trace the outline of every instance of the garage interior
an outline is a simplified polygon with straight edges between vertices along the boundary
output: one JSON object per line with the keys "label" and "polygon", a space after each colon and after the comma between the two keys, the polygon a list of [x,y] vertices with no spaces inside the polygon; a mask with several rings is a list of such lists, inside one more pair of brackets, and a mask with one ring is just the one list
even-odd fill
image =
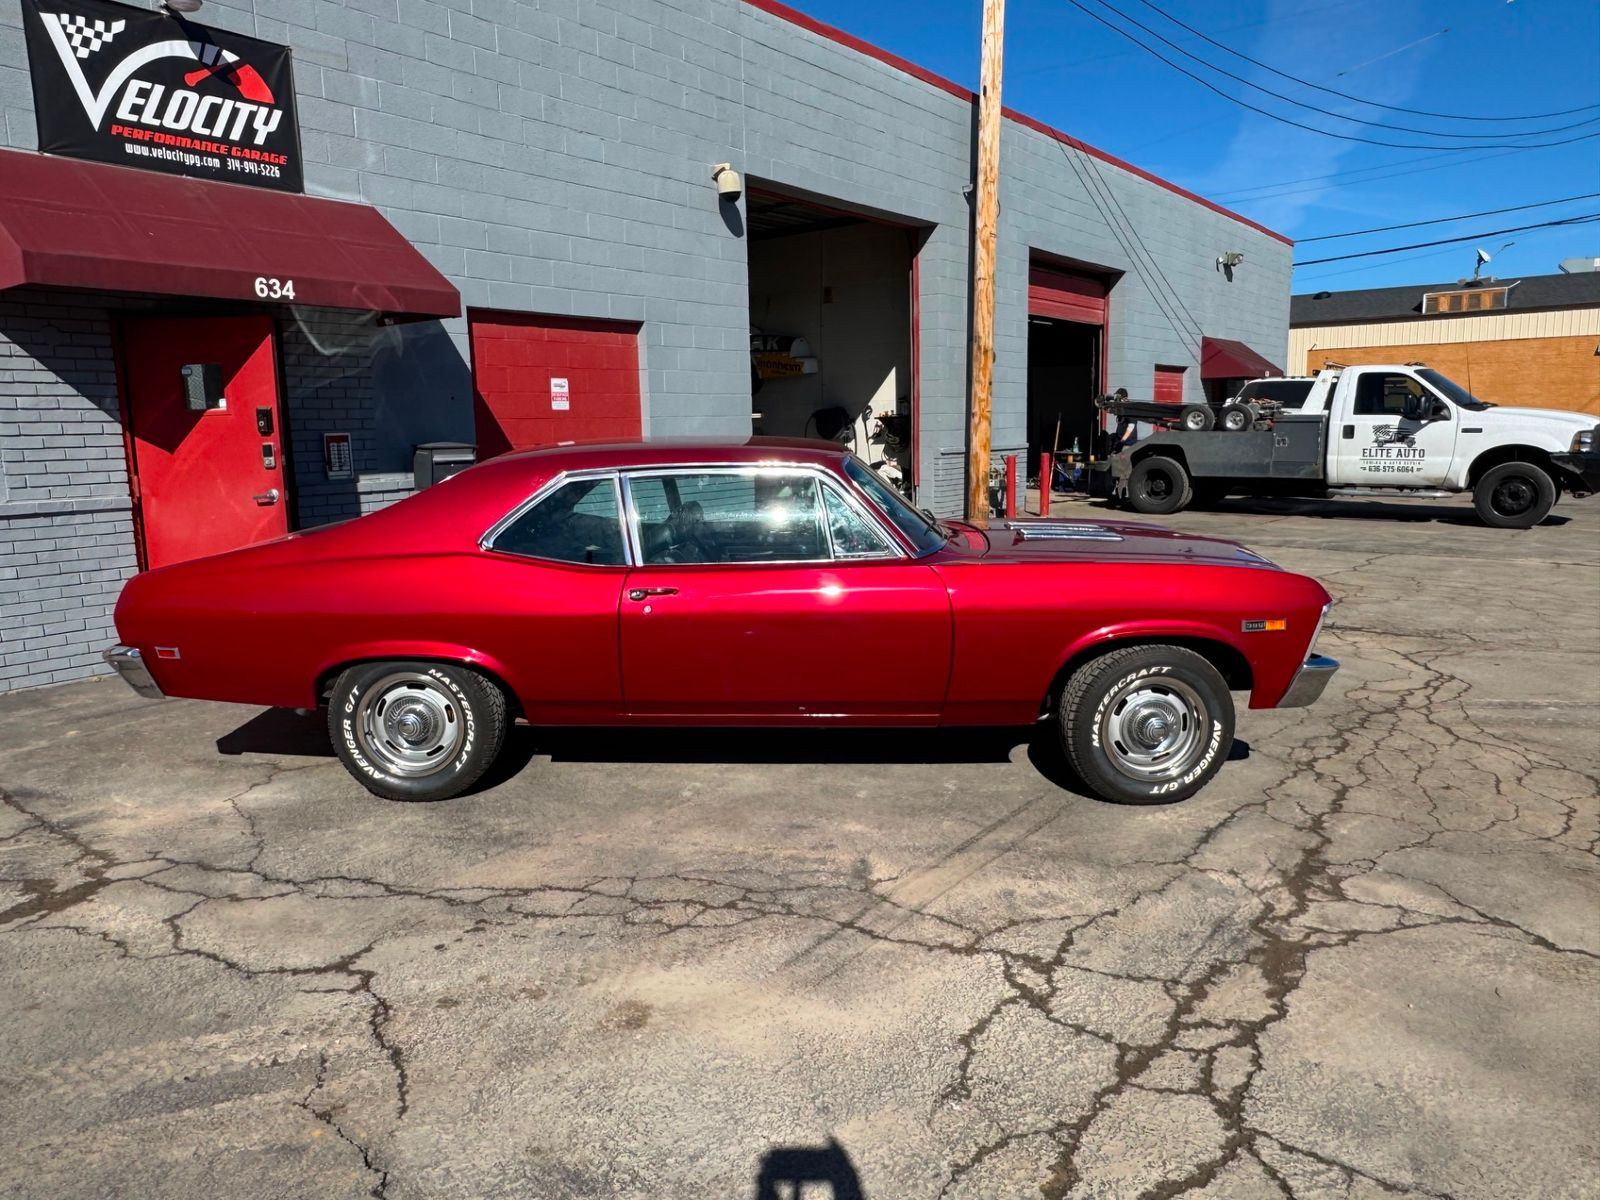
{"label": "garage interior", "polygon": [[1102,327],[1054,318],[1033,316],[1029,318],[1028,353],[1027,426],[1029,474],[1037,471],[1041,453],[1056,453],[1101,457],[1104,449],[1099,414],[1093,401],[1099,392]]}
{"label": "garage interior", "polygon": [[1053,453],[1076,464],[1105,455],[1106,434],[1094,400],[1105,390],[1104,366],[1105,332],[1113,277],[1108,274],[1035,259],[1029,268],[1027,412],[1028,478],[1038,475],[1041,454]]}
{"label": "garage interior", "polygon": [[909,495],[914,485],[914,264],[922,230],[874,219],[752,185],[746,196],[751,347],[752,430],[761,435],[837,438]]}

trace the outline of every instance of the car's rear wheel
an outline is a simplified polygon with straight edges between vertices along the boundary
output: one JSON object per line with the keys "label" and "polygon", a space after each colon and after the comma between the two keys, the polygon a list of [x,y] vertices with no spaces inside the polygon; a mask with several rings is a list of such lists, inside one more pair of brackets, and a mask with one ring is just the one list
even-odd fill
{"label": "car's rear wheel", "polygon": [[476,782],[497,757],[504,741],[507,716],[506,697],[497,685],[476,671],[454,664],[420,661],[395,661],[362,664],[348,669],[336,679],[329,702],[329,732],[336,751],[349,772],[372,793],[394,800],[431,801],[458,795]]}
{"label": "car's rear wheel", "polygon": [[1130,473],[1127,491],[1129,504],[1137,512],[1154,515],[1168,515],[1180,511],[1188,505],[1192,497],[1191,479],[1183,465],[1173,458],[1162,455],[1152,455],[1139,461]]}
{"label": "car's rear wheel", "polygon": [[1193,795],[1219,771],[1233,743],[1234,709],[1226,681],[1210,662],[1190,649],[1168,645],[1147,645],[1112,651],[1079,667],[1066,682],[1056,714],[1065,754],[1082,781],[1098,796],[1117,803],[1152,804],[1178,801]]}

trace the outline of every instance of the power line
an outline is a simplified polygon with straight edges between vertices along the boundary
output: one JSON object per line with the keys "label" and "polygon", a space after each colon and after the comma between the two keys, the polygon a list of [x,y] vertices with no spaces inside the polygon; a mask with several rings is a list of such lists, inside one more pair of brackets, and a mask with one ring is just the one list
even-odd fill
{"label": "power line", "polygon": [[1353,253],[1306,261],[1293,264],[1297,268],[1333,262],[1384,255],[1406,251],[1488,238],[1504,234],[1600,221],[1600,212],[1576,217],[1490,231],[1484,231],[1468,235],[1376,250]]}
{"label": "power line", "polygon": [[1509,122],[1552,118],[1596,110],[1600,105],[1587,105],[1565,110],[1516,116],[1475,116],[1441,113],[1386,104],[1339,91],[1284,72],[1237,50],[1191,26],[1147,0],[1138,0],[1145,6],[1172,23],[1231,55],[1280,77],[1308,88],[1354,102],[1389,111],[1451,120]]}
{"label": "power line", "polygon": [[[1293,184],[1312,184],[1359,175],[1379,175],[1385,178],[1421,173],[1508,156],[1522,152],[1514,148],[1464,158],[1453,157],[1450,152],[1399,159],[1393,163],[1361,168],[1355,168],[1323,175],[1284,180],[1218,194],[1212,198],[1224,202],[1275,198],[1279,196],[1302,194],[1308,191],[1333,190],[1342,187],[1374,182],[1369,179],[1354,179],[1327,187],[1288,187]],[[1396,170],[1392,168],[1429,161],[1435,165]],[[1443,158],[1444,162],[1434,161]]]}
{"label": "power line", "polygon": [[1295,239],[1297,244],[1339,239],[1450,222],[1455,221],[1551,206],[1579,200],[1596,198],[1600,193],[1591,193],[1560,199],[1526,204],[1447,217],[1312,237]]}
{"label": "power line", "polygon": [[[1210,82],[1169,59],[1131,34],[1088,8],[1077,0],[1066,0],[1070,4],[1167,65],[1229,102],[1283,124],[1335,139],[1391,148],[1460,151],[1503,148],[1492,144],[1475,144],[1451,147],[1414,143],[1400,143],[1335,132],[1323,129],[1277,114],[1229,94]],[[1550,142],[1528,144],[1519,148],[1530,149],[1570,144],[1600,136],[1600,131]]]}
{"label": "power line", "polygon": [[1592,117],[1562,126],[1495,134],[1482,132],[1452,133],[1365,119],[1346,115],[1306,102],[1259,84],[1211,63],[1119,9],[1107,0],[1096,0],[1100,5],[1175,51],[1207,69],[1263,94],[1305,110],[1334,119],[1371,127],[1411,133],[1432,137],[1465,140],[1475,138],[1501,140],[1540,136],[1562,132],[1595,123],[1600,117]]}

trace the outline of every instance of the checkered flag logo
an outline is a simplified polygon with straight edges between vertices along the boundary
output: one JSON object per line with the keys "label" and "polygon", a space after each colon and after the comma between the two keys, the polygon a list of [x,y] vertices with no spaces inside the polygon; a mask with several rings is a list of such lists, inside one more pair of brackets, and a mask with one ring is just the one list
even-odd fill
{"label": "checkered flag logo", "polygon": [[1395,434],[1395,425],[1384,424],[1374,426],[1374,439],[1377,443],[1382,444],[1394,440]]}
{"label": "checkered flag logo", "polygon": [[110,22],[100,19],[90,20],[85,17],[61,14],[57,18],[76,57],[81,60],[85,60],[113,40],[125,27],[127,21],[121,19]]}

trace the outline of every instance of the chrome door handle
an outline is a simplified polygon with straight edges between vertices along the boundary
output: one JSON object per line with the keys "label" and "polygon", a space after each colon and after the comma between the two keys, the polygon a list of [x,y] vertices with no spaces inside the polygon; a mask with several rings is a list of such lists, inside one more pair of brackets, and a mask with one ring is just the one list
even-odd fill
{"label": "chrome door handle", "polygon": [[627,595],[631,601],[642,601],[651,596],[657,596],[674,595],[678,593],[678,589],[674,587],[631,588]]}
{"label": "chrome door handle", "polygon": [[278,489],[274,488],[264,493],[256,494],[253,498],[255,502],[258,506],[270,506],[276,504],[280,498],[280,493]]}

